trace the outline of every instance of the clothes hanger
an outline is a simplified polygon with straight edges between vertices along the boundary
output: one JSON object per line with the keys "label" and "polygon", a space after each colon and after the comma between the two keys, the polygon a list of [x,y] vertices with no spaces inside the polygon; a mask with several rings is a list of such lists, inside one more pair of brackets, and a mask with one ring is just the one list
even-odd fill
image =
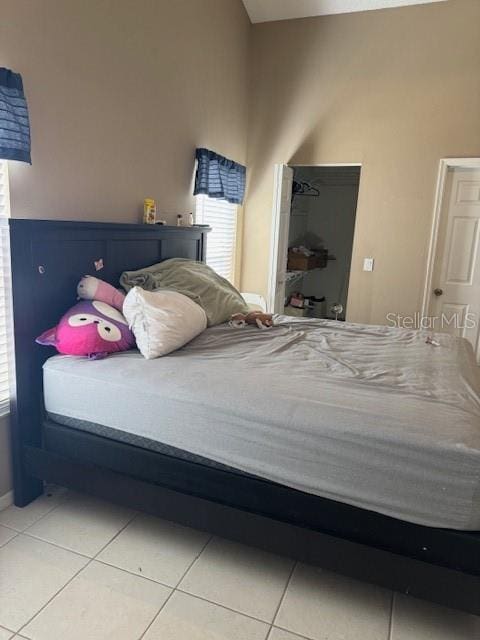
{"label": "clothes hanger", "polygon": [[320,196],[320,191],[315,187],[309,183],[302,181],[303,182],[293,181],[292,196],[298,195],[309,196],[315,197]]}

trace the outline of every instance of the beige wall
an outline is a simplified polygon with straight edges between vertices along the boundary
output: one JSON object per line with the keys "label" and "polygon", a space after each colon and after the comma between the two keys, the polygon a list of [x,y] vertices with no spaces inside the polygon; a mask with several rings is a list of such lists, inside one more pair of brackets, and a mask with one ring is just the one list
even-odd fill
{"label": "beige wall", "polygon": [[[144,196],[158,199],[159,213],[172,222],[176,213],[192,211],[192,173],[195,146],[206,146],[240,162],[246,161],[248,56],[251,26],[240,0],[0,0],[0,66],[10,67],[23,75],[31,119],[33,166],[10,162],[12,217],[78,219],[129,222],[139,221]],[[0,420],[0,496],[10,489],[6,420]]]}
{"label": "beige wall", "polygon": [[[345,162],[362,164],[348,313],[350,321],[384,323],[387,311],[409,314],[420,308],[438,162],[442,156],[480,156],[480,0],[451,0],[445,3],[379,11],[253,25],[251,114],[248,155],[249,183],[245,215],[242,289],[266,293],[274,163],[307,164]],[[361,269],[363,256],[375,257],[375,272],[365,274]]]}
{"label": "beige wall", "polygon": [[157,198],[160,213],[173,221],[175,213],[192,211],[192,177],[194,148],[204,145],[238,161],[246,162],[248,46],[251,26],[241,0],[0,0],[0,64],[22,73],[31,117],[33,166],[10,163],[12,213],[13,217],[84,219],[129,222],[138,221],[144,196]]}

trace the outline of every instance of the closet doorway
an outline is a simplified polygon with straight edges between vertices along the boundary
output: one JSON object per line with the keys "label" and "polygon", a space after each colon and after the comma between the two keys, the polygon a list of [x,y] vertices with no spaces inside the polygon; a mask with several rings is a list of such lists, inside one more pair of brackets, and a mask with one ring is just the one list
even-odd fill
{"label": "closet doorway", "polygon": [[360,165],[330,165],[298,166],[276,165],[275,172],[274,200],[271,243],[268,305],[271,312],[295,316],[325,318],[345,320],[348,304],[348,291],[361,167]]}

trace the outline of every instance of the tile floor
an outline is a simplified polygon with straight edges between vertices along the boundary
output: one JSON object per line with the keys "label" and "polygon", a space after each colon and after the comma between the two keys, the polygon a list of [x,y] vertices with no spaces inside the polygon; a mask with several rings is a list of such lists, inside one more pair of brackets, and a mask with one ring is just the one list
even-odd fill
{"label": "tile floor", "polygon": [[35,640],[311,640],[473,640],[480,637],[480,618],[433,605],[228,541],[88,497],[51,487],[49,492],[24,509],[10,507],[0,513],[0,640],[20,639]]}

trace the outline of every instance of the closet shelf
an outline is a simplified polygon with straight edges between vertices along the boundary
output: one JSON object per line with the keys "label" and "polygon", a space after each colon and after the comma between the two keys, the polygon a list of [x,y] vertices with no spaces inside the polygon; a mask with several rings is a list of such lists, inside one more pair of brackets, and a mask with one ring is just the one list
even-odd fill
{"label": "closet shelf", "polygon": [[314,271],[319,271],[324,269],[321,267],[315,267],[315,268],[304,270],[290,270],[286,271],[285,277],[285,281],[288,285],[303,278],[303,276]]}
{"label": "closet shelf", "polygon": [[303,271],[297,270],[299,271],[287,271],[285,275],[285,281],[288,285],[293,283],[301,280],[306,272],[307,271]]}

